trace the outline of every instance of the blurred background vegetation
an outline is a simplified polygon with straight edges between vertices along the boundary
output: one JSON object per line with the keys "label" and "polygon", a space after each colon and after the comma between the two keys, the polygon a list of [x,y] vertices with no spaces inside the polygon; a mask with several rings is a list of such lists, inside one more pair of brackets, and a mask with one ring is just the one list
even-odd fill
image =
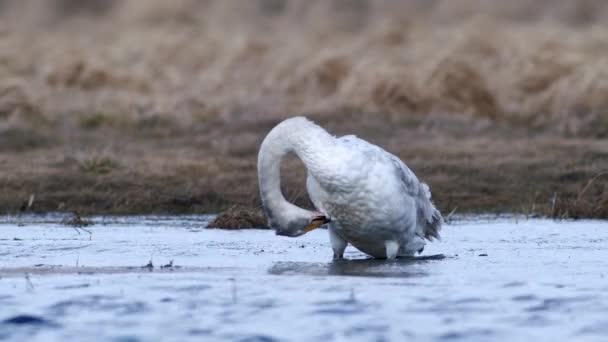
{"label": "blurred background vegetation", "polygon": [[[382,146],[403,158],[432,189],[435,200],[443,212],[509,212],[560,217],[608,217],[608,109],[608,2],[597,0],[301,0],[216,1],[212,0],[0,0],[0,212],[80,210],[88,213],[213,212],[237,206],[255,210],[258,206],[255,161],[257,148],[265,133],[283,118],[304,113],[336,134],[356,134]],[[306,205],[302,166],[294,159],[284,164],[285,191],[294,202]]]}

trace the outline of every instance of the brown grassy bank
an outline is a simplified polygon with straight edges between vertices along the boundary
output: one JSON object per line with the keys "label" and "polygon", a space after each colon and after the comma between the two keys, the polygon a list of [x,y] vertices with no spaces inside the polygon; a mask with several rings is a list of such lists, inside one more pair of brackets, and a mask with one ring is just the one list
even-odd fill
{"label": "brown grassy bank", "polygon": [[[0,211],[13,213],[23,208],[35,211],[76,210],[87,213],[213,212],[235,206],[258,207],[255,162],[257,147],[268,130],[284,117],[304,113],[337,134],[355,133],[399,155],[432,188],[435,201],[444,212],[525,212],[567,217],[608,217],[608,144],[608,25],[608,5],[600,1],[518,1],[506,2],[475,0],[415,1],[186,1],[6,1],[0,1]],[[306,203],[301,165],[293,159],[285,164],[283,175],[288,197],[299,203]]]}

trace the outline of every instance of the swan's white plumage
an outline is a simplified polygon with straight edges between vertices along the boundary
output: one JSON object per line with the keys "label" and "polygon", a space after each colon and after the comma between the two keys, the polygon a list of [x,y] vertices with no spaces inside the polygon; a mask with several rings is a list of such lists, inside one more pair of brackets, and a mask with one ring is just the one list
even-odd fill
{"label": "swan's white plumage", "polygon": [[377,146],[351,135],[337,138],[330,135],[322,128],[303,117],[295,117],[284,121],[275,127],[264,140],[258,158],[258,173],[262,201],[271,225],[280,233],[291,236],[299,236],[304,221],[315,214],[287,203],[280,191],[279,167],[281,158],[288,152],[295,152],[308,169],[307,188],[310,197],[317,210],[331,218],[329,229],[334,256],[341,257],[347,242],[367,254],[381,258],[399,255],[412,255],[423,249],[426,239],[438,238],[442,217],[431,201],[431,195],[427,185],[419,181],[415,174],[398,158]]}

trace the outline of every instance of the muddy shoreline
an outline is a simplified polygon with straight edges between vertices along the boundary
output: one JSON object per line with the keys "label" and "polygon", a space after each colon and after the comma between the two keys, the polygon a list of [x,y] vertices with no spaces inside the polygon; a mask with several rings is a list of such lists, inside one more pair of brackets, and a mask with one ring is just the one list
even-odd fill
{"label": "muddy shoreline", "polygon": [[[261,125],[236,129],[218,124],[205,134],[184,130],[180,135],[151,140],[137,135],[123,136],[115,131],[81,137],[84,144],[103,144],[101,136],[112,135],[113,145],[99,157],[94,153],[78,153],[73,158],[61,148],[41,146],[24,152],[11,152],[0,155],[0,210],[2,214],[61,212],[78,212],[85,215],[184,214],[218,213],[230,209],[228,218],[237,218],[232,225],[256,225],[259,220],[259,202],[257,186],[256,161],[257,147],[266,133],[277,121],[271,121]],[[444,129],[428,133],[419,131],[429,121],[425,119],[402,126],[379,122],[373,125],[349,124],[312,114],[311,118],[338,135],[352,133],[379,145],[402,158],[419,177],[431,187],[433,199],[444,215],[451,213],[510,213],[561,218],[608,218],[608,175],[602,172],[608,169],[608,139],[564,139],[550,135],[526,136],[516,133],[517,127],[507,129],[496,123],[493,129],[480,132],[473,137],[458,137],[459,133]],[[285,197],[301,206],[310,206],[304,186],[305,168],[295,157],[284,161],[282,171]],[[238,152],[221,151],[245,135],[251,137],[246,149]],[[202,147],[201,140],[216,141],[216,147]],[[496,134],[498,129],[509,133]],[[238,220],[246,216],[246,223]],[[72,144],[66,141],[62,145]]]}

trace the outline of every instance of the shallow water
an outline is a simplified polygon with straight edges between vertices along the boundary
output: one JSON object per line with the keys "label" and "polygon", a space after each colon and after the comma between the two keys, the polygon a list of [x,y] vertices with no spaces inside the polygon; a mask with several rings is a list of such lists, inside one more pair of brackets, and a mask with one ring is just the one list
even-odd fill
{"label": "shallow water", "polygon": [[406,340],[467,341],[608,340],[608,222],[596,221],[567,222],[503,219],[492,221],[462,221],[444,228],[442,241],[428,244],[422,258],[391,261],[371,260],[352,248],[347,250],[348,261],[333,262],[326,232],[319,230],[295,239],[275,236],[270,230],[227,231],[202,229],[206,217],[183,217],[159,217],[101,220],[89,229],[92,234],[55,224],[56,218],[1,219],[0,224],[0,340],[88,340],[137,341],[141,340],[334,341],[402,341]]}

